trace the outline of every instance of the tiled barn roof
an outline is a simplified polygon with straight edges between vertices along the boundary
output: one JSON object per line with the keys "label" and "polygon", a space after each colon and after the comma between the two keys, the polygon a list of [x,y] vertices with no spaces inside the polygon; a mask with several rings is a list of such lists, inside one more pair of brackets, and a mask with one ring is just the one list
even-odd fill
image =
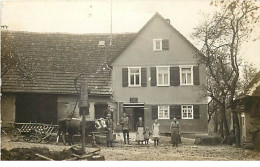
{"label": "tiled barn roof", "polygon": [[[108,68],[107,63],[114,59],[130,42],[136,35],[135,33],[117,34],[113,34],[113,41],[111,47],[109,44],[110,38],[110,34],[79,34],[45,33],[17,32],[11,31],[2,31],[2,36],[8,36],[8,38],[11,42],[13,51],[21,58],[24,66],[30,67],[33,76],[29,80],[17,74],[16,70],[12,69],[7,72],[2,78],[2,92],[46,93],[59,94],[75,94],[74,79],[82,73],[84,73],[90,88],[93,95],[111,95],[111,70]],[[105,41],[105,47],[99,47],[98,45],[99,41]]]}

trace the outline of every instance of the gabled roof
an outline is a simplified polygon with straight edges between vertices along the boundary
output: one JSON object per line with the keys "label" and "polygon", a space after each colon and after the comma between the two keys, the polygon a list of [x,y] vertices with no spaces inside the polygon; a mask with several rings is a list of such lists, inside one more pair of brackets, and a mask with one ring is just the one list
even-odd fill
{"label": "gabled roof", "polygon": [[[20,77],[13,69],[9,70],[2,78],[2,92],[50,93],[57,94],[75,94],[76,92],[74,85],[74,79],[82,73],[84,73],[90,88],[91,88],[91,94],[98,95],[111,95],[111,70],[108,68],[107,63],[120,53],[126,46],[136,35],[136,33],[120,34],[113,34],[113,45],[109,46],[110,34],[83,34],[79,35],[75,34],[49,33],[13,32],[15,31],[2,31],[0,36],[8,36],[12,45],[13,51],[22,58],[25,66],[31,67],[33,76],[31,80]],[[106,47],[98,47],[99,41],[106,41]]]}
{"label": "gabled roof", "polygon": [[140,33],[142,33],[156,17],[158,17],[164,21],[166,25],[167,25],[174,31],[189,44],[198,54],[203,55],[189,40],[185,37],[176,29],[169,23],[167,22],[165,18],[163,18],[157,11],[152,18],[140,29],[135,37],[135,39],[134,37],[131,41],[130,40],[128,45],[124,45],[126,46],[125,49],[122,50],[121,53],[114,57],[109,63],[110,66],[113,62],[114,61],[126,50],[128,46],[129,46],[133,43]]}
{"label": "gabled roof", "polygon": [[[113,42],[112,46],[109,46],[110,36],[109,34],[80,34],[44,33],[18,32],[10,31],[2,31],[2,36],[9,36],[12,44],[13,51],[24,60],[24,66],[30,66],[33,70],[31,80],[20,77],[14,69],[9,70],[2,78],[2,92],[41,93],[66,94],[75,94],[74,79],[84,72],[84,76],[87,80],[88,84],[91,89],[91,94],[98,95],[111,95],[111,71],[107,65],[110,64],[121,54],[152,21],[155,17],[159,17],[179,35],[192,47],[199,53],[200,53],[198,49],[178,31],[172,26],[157,12],[139,31],[138,33],[113,34]],[[105,41],[106,45],[105,47],[98,47],[99,41]]]}
{"label": "gabled roof", "polygon": [[249,98],[251,96],[259,96],[260,92],[257,93],[257,88],[259,92],[260,83],[260,70],[251,81],[247,87],[246,90],[247,90],[246,92],[241,94],[237,97],[236,97],[235,101],[238,101],[242,99]]}

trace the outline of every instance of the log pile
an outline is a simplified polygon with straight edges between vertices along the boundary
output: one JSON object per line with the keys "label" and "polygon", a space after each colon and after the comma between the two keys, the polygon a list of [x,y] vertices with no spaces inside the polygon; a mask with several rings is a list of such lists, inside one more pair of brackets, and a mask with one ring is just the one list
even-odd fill
{"label": "log pile", "polygon": [[1,150],[1,160],[36,160],[55,161],[59,160],[66,161],[74,161],[78,160],[83,161],[91,161],[96,160],[103,161],[105,160],[104,156],[100,155],[100,149],[97,149],[93,150],[93,148],[87,150],[91,150],[92,151],[88,151],[84,154],[82,154],[81,149],[81,147],[77,146],[73,146],[69,149],[68,149],[61,151],[50,151],[48,148],[44,147],[21,148],[15,148],[10,150],[2,149]]}

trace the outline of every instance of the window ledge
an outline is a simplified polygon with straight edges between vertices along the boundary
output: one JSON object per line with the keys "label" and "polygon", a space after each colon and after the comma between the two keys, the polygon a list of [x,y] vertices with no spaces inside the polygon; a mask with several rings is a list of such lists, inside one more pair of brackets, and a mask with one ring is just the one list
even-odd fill
{"label": "window ledge", "polygon": [[194,86],[194,84],[180,84],[180,86]]}
{"label": "window ledge", "polygon": [[128,85],[129,88],[136,88],[141,87],[141,85]]}
{"label": "window ledge", "polygon": [[170,120],[170,118],[158,118],[158,120]]}
{"label": "window ledge", "polygon": [[170,85],[157,85],[157,87],[170,87]]}

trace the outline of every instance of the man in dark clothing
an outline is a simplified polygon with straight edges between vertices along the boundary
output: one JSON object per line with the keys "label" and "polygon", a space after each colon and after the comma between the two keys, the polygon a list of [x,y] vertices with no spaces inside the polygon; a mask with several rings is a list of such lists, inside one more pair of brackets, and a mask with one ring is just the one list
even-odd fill
{"label": "man in dark clothing", "polygon": [[129,119],[126,115],[126,113],[124,113],[122,118],[121,121],[123,133],[124,139],[124,144],[126,144],[126,136],[127,138],[128,145],[129,143],[130,145],[129,140]]}
{"label": "man in dark clothing", "polygon": [[111,114],[108,114],[107,117],[106,126],[107,124],[107,138],[106,136],[107,142],[107,147],[113,147],[113,121],[111,117]]}
{"label": "man in dark clothing", "polygon": [[173,121],[170,126],[171,134],[171,141],[172,145],[177,147],[179,142],[180,136],[180,129],[179,131],[180,126],[178,120],[177,122],[176,118],[174,118]]}

